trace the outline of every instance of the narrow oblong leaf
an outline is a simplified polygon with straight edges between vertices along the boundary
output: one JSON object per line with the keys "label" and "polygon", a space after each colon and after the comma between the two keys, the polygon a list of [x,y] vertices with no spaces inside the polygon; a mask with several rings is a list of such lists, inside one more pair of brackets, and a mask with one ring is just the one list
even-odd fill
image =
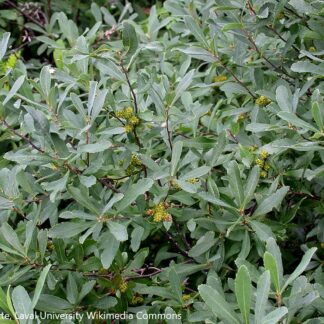
{"label": "narrow oblong leaf", "polygon": [[2,60],[6,52],[8,45],[9,40],[10,38],[10,34],[9,32],[5,32],[5,34],[4,32],[0,41],[0,61]]}
{"label": "narrow oblong leaf", "polygon": [[32,308],[36,308],[35,307],[38,301],[45,283],[46,278],[49,271],[51,267],[51,264],[50,264],[46,266],[42,271],[37,282],[34,295],[32,301]]}
{"label": "narrow oblong leaf", "polygon": [[281,292],[280,291],[280,285],[278,269],[275,258],[274,258],[272,254],[266,251],[263,257],[264,262],[264,266],[266,270],[269,270],[270,274],[271,280],[274,286],[277,293]]}
{"label": "narrow oblong leaf", "polygon": [[238,270],[235,281],[235,293],[237,301],[243,317],[244,323],[247,324],[251,321],[249,319],[250,313],[252,293],[252,285],[250,275],[246,266],[242,265]]}
{"label": "narrow oblong leaf", "polygon": [[65,222],[56,225],[50,229],[48,233],[49,237],[56,238],[69,238],[77,235],[81,233],[90,227],[93,222],[89,222],[85,223],[86,222],[79,223]]}
{"label": "narrow oblong leaf", "polygon": [[282,289],[282,292],[301,274],[304,272],[308,265],[310,261],[317,249],[318,248],[314,247],[310,249],[304,254],[304,255],[300,263],[294,271],[288,278],[285,282],[285,283]]}
{"label": "narrow oblong leaf", "polygon": [[257,284],[256,299],[254,311],[255,315],[255,323],[261,323],[266,311],[266,307],[270,290],[270,272],[267,270],[262,274],[258,280]]}
{"label": "narrow oblong leaf", "polygon": [[250,202],[253,197],[256,187],[257,187],[260,176],[260,169],[258,166],[254,166],[250,172],[247,182],[245,186],[244,197],[243,208]]}
{"label": "narrow oblong leaf", "polygon": [[9,92],[3,102],[3,106],[4,105],[9,102],[9,101],[17,92],[21,87],[23,84],[25,80],[25,76],[23,75],[17,79],[11,88]]}
{"label": "narrow oblong leaf", "polygon": [[271,312],[265,316],[261,323],[262,324],[277,324],[287,313],[288,315],[288,309],[285,307],[279,307]]}
{"label": "narrow oblong leaf", "polygon": [[180,303],[182,303],[182,293],[181,284],[179,276],[173,267],[172,266],[169,272],[169,279],[172,291],[175,295]]}
{"label": "narrow oblong leaf", "polygon": [[240,324],[240,322],[232,307],[231,306],[218,291],[207,285],[201,285],[197,288],[202,298],[205,302],[214,315],[224,321],[224,323],[231,324]]}
{"label": "narrow oblong leaf", "polygon": [[118,213],[119,212],[127,207],[134,201],[138,198],[137,197],[143,194],[151,188],[153,184],[154,183],[152,179],[141,179],[135,184],[130,185],[130,186],[124,194],[124,198],[117,204]]}
{"label": "narrow oblong leaf", "polygon": [[243,186],[238,165],[236,161],[231,161],[229,164],[228,170],[229,184],[234,197],[236,199],[237,203],[240,208],[243,208],[244,198],[244,193]]}
{"label": "narrow oblong leaf", "polygon": [[256,216],[264,215],[270,212],[273,208],[277,208],[281,203],[283,199],[286,195],[289,189],[289,187],[288,186],[284,186],[268,197],[261,201],[261,202],[253,214],[254,218]]}
{"label": "narrow oblong leaf", "polygon": [[135,29],[130,23],[126,22],[123,23],[123,28],[122,39],[124,47],[127,48],[127,51],[129,54],[133,54],[136,50],[138,47],[138,41],[137,34]]}
{"label": "narrow oblong leaf", "polygon": [[171,171],[170,175],[173,176],[174,176],[177,170],[177,168],[181,155],[183,146],[183,142],[181,141],[177,141],[173,146],[171,162]]}

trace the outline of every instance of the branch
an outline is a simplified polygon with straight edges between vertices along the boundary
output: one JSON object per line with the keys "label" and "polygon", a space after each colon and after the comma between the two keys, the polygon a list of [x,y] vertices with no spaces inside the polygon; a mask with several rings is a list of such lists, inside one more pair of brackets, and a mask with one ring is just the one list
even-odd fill
{"label": "branch", "polygon": [[41,24],[38,20],[31,16],[27,13],[25,12],[21,9],[16,4],[9,0],[6,0],[5,3],[7,3],[10,7],[14,8],[18,11],[26,18],[34,23],[40,27],[44,28],[43,24]]}
{"label": "branch", "polygon": [[44,154],[45,152],[44,150],[33,143],[32,140],[16,131],[16,130],[5,121],[5,119],[0,119],[0,122],[10,131],[14,134],[19,137],[30,145],[31,147]]}

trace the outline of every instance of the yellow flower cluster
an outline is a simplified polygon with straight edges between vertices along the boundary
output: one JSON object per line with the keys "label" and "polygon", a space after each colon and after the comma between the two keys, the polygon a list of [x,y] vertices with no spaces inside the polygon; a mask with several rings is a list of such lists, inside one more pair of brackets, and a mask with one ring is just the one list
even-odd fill
{"label": "yellow flower cluster", "polygon": [[3,62],[1,65],[1,69],[4,74],[8,69],[12,69],[16,66],[17,62],[21,55],[21,53],[19,52],[14,53],[16,54],[10,54],[6,62]]}
{"label": "yellow flower cluster", "polygon": [[132,175],[136,169],[137,168],[142,166],[142,162],[137,155],[133,154],[132,154],[130,163],[126,170],[126,174],[128,175]]}
{"label": "yellow flower cluster", "polygon": [[191,299],[191,295],[189,294],[185,294],[183,295],[182,296],[182,300],[185,302]]}
{"label": "yellow flower cluster", "polygon": [[310,52],[316,52],[316,48],[313,46],[312,46],[307,50]]}
{"label": "yellow flower cluster", "polygon": [[147,210],[146,214],[150,216],[153,216],[153,221],[157,223],[164,221],[168,222],[172,222],[172,217],[165,209],[169,207],[167,203],[159,202],[154,208]]}
{"label": "yellow flower cluster", "polygon": [[261,95],[263,96],[260,96],[260,97],[256,99],[256,104],[261,107],[267,106],[267,105],[271,103],[271,100],[265,96]]}
{"label": "yellow flower cluster", "polygon": [[127,290],[128,286],[127,282],[126,281],[122,281],[119,285],[119,287],[118,287],[121,292],[123,293]]}
{"label": "yellow flower cluster", "polygon": [[127,123],[124,128],[126,132],[127,133],[132,132],[134,128],[138,123],[139,125],[139,118],[133,113],[133,109],[132,107],[128,107],[116,112],[116,117],[121,119],[125,119],[127,122]]}
{"label": "yellow flower cluster", "polygon": [[248,149],[251,153],[252,152],[256,151],[257,147],[256,145],[252,145],[254,146],[249,146]]}
{"label": "yellow flower cluster", "polygon": [[247,113],[241,113],[238,117],[238,122],[242,121],[246,119],[247,119],[248,116]]}
{"label": "yellow flower cluster", "polygon": [[218,82],[222,82],[227,80],[227,76],[223,75],[217,75],[219,76],[215,76],[213,79],[214,84],[215,83]]}
{"label": "yellow flower cluster", "polygon": [[199,179],[197,178],[192,178],[188,179],[185,181],[191,184],[195,184],[199,182]]}
{"label": "yellow flower cluster", "polygon": [[134,305],[143,303],[144,299],[142,296],[138,295],[136,297],[136,295],[132,297],[131,304]]}
{"label": "yellow flower cluster", "polygon": [[262,169],[260,173],[260,175],[262,178],[266,178],[268,175],[268,171],[270,170],[270,166],[266,161],[269,156],[269,154],[266,150],[262,150],[260,153],[259,157],[255,160],[255,163]]}
{"label": "yellow flower cluster", "polygon": [[125,108],[121,110],[116,112],[116,117],[123,119],[127,119],[126,120],[130,119],[133,115],[133,111],[132,107],[129,107]]}
{"label": "yellow flower cluster", "polygon": [[174,179],[171,179],[170,183],[171,187],[173,187],[175,189],[181,189],[181,188],[178,184]]}

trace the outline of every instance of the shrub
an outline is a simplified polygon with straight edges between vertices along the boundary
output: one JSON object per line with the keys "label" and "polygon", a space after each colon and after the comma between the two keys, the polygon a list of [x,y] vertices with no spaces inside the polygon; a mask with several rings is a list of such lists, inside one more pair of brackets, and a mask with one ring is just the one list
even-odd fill
{"label": "shrub", "polygon": [[147,323],[144,314],[164,314],[166,323],[322,323],[324,310],[323,263],[324,226],[323,217],[324,156],[323,55],[324,45],[321,34],[323,6],[320,1],[206,1],[166,0],[163,5],[153,6],[147,19],[138,14],[129,3],[113,13],[93,2],[88,10],[93,17],[78,25],[63,12],[53,12],[48,22],[40,26],[30,21],[27,25],[36,34],[28,48],[37,47],[37,54],[26,60],[24,52],[9,47],[13,40],[8,32],[2,34],[0,42],[1,73],[0,84],[1,141],[0,200],[0,308],[20,323],[30,323],[19,315],[41,312],[70,314],[88,312],[143,314],[127,321],[131,323]]}

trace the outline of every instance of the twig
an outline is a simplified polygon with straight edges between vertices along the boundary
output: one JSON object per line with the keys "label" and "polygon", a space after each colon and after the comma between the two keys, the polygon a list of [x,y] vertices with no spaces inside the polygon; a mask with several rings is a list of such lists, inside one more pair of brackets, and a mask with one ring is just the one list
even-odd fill
{"label": "twig", "polygon": [[165,232],[166,235],[168,239],[180,254],[187,258],[188,258],[194,262],[197,263],[197,261],[191,257],[189,256],[188,252],[183,250],[169,232]]}
{"label": "twig", "polygon": [[255,99],[258,97],[254,94],[252,92],[242,81],[238,79],[238,78],[235,74],[227,65],[223,63],[218,55],[214,53],[212,53],[213,56],[221,65],[228,73],[232,75],[232,76],[235,80],[238,83],[244,88],[245,88],[248,93]]}
{"label": "twig", "polygon": [[239,142],[237,138],[232,132],[230,129],[227,129],[227,131],[230,136],[237,145]]}
{"label": "twig", "polygon": [[6,3],[13,8],[14,8],[18,11],[25,17],[31,21],[33,22],[40,27],[44,28],[43,24],[41,24],[38,20],[31,16],[27,13],[25,12],[21,9],[16,4],[9,0],[6,0],[5,3]]}
{"label": "twig", "polygon": [[19,137],[26,142],[32,147],[41,153],[45,153],[45,151],[41,148],[36,145],[27,137],[21,134],[14,129],[4,120],[6,119],[0,119],[0,122],[9,130],[14,134]]}
{"label": "twig", "polygon": [[169,127],[169,108],[168,106],[166,110],[167,114],[166,121],[166,126],[168,138],[168,140],[170,147],[171,153],[173,152],[173,148],[172,139],[171,131]]}
{"label": "twig", "polygon": [[127,69],[124,66],[122,58],[120,61],[120,65],[122,70],[124,74],[128,85],[133,99],[135,111],[137,115],[138,113],[138,108],[137,99],[134,90],[132,86],[129,78]]}

